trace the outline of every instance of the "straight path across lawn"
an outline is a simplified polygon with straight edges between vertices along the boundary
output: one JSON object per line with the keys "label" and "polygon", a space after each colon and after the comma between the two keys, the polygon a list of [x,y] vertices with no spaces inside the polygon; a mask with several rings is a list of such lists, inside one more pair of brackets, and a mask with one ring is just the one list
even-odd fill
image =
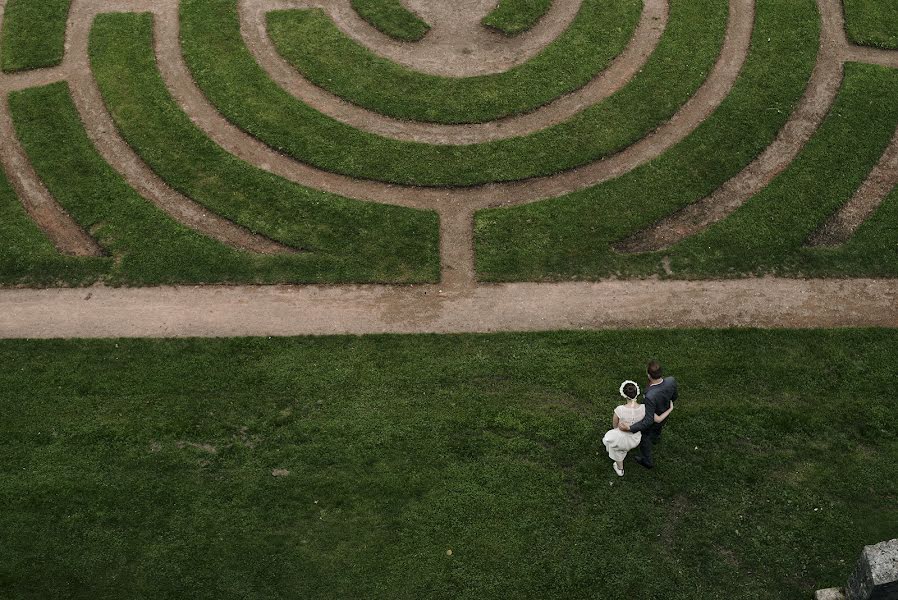
{"label": "straight path across lawn", "polygon": [[[891,537],[898,527],[898,430],[887,390],[897,387],[898,338],[889,330],[787,332],[727,331],[577,333],[526,335],[147,341],[0,342],[0,468],[0,596],[21,600],[191,597],[199,599],[437,598],[613,598],[626,588],[633,599],[693,600],[697,598],[792,600],[844,581],[861,546]],[[649,473],[628,460],[624,479],[616,478],[601,445],[623,379],[644,379],[643,366],[649,357],[659,357],[680,382],[681,395],[657,451],[658,466]]]}
{"label": "straight path across lawn", "polygon": [[86,289],[0,290],[0,338],[273,336],[386,333],[455,333],[509,331],[542,331],[623,328],[738,327],[788,328],[872,326],[898,328],[898,280],[808,280],[759,278],[722,281],[621,281],[480,285],[471,289],[433,286],[212,286],[121,289],[96,286]]}

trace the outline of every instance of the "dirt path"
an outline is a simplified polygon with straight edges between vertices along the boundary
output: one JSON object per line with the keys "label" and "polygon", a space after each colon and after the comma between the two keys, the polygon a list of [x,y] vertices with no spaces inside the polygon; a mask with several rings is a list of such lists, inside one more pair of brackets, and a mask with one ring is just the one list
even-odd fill
{"label": "dirt path", "polygon": [[305,287],[202,287],[131,289],[106,288],[0,291],[0,338],[109,337],[267,336],[390,333],[444,333],[592,329],[601,328],[767,327],[790,328],[875,326],[898,327],[898,281],[753,279],[703,282],[671,281],[639,281],[584,283],[481,285],[467,293],[447,293],[434,286],[390,287],[381,286]]}
{"label": "dirt path", "polygon": [[406,121],[385,116],[347,101],[310,82],[282,57],[267,34],[266,15],[272,8],[271,0],[244,0],[240,5],[241,31],[247,46],[257,61],[280,87],[318,111],[355,128],[392,139],[432,144],[472,144],[523,136],[564,122],[585,109],[601,102],[623,88],[643,67],[657,47],[669,17],[668,0],[646,0],[640,21],[627,47],[607,68],[578,90],[562,96],[530,112],[479,124],[451,125]]}

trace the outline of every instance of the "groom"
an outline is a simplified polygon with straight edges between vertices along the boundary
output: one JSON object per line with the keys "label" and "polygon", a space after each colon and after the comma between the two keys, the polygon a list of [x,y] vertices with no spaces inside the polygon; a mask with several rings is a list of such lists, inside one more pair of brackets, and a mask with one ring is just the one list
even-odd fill
{"label": "groom", "polygon": [[642,466],[650,469],[654,467],[652,452],[653,444],[660,440],[661,433],[665,422],[659,423],[654,423],[654,416],[664,413],[678,397],[676,380],[672,377],[663,377],[663,367],[657,360],[651,360],[647,366],[647,373],[649,380],[649,387],[644,391],[645,403],[645,418],[629,427],[622,420],[619,426],[622,431],[642,432],[640,447],[641,456],[636,458],[636,462]]}

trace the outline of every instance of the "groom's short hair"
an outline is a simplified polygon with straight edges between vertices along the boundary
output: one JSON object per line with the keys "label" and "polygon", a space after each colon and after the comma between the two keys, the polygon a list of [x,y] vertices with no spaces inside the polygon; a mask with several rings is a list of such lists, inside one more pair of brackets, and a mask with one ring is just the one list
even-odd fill
{"label": "groom's short hair", "polygon": [[663,373],[663,367],[659,361],[655,360],[651,360],[647,366],[647,372],[649,376],[653,379],[658,379],[662,377]]}

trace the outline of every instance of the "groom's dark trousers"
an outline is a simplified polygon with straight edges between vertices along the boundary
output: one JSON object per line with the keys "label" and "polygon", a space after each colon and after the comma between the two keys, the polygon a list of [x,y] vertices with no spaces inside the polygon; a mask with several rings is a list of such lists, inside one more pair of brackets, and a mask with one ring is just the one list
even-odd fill
{"label": "groom's dark trousers", "polygon": [[671,402],[676,401],[678,396],[676,380],[672,377],[665,377],[661,383],[649,387],[645,392],[645,417],[640,421],[630,426],[630,432],[642,432],[640,450],[644,465],[650,467],[654,466],[652,447],[660,438],[664,423],[654,423],[654,415],[661,415],[670,408]]}

